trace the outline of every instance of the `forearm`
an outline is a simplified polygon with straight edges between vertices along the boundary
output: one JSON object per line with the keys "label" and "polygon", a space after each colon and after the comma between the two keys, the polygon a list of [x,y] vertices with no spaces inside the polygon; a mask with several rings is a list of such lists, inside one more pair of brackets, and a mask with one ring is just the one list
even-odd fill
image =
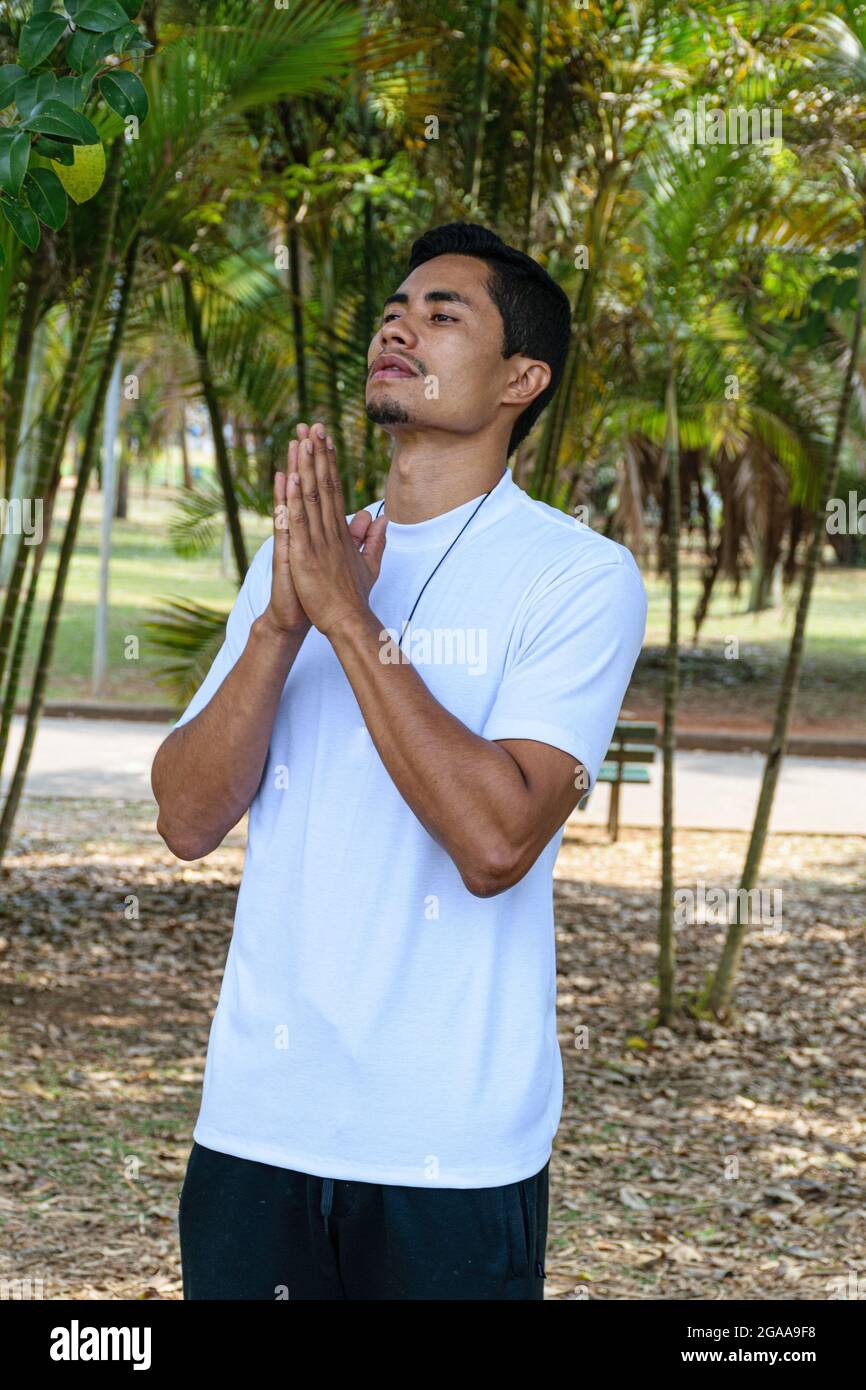
{"label": "forearm", "polygon": [[354,692],[371,737],[396,787],[428,832],[449,854],[470,890],[486,897],[519,856],[529,809],[529,792],[520,768],[504,748],[472,732],[437,701],[412,665],[405,661],[387,662],[380,661],[382,623],[368,610],[328,634]]}
{"label": "forearm", "polygon": [[159,807],[157,831],[180,859],[200,858],[216,847],[249,807],[261,781],[275,716],[284,685],[306,632],[283,633],[272,624],[266,610],[252,625],[244,651],[207,706],[194,718],[170,734],[157,752],[152,771],[152,788]]}

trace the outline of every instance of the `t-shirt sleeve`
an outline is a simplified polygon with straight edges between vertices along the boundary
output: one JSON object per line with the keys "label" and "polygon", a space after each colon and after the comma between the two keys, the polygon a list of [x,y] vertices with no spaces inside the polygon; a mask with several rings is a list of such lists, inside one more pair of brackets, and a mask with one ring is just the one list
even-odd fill
{"label": "t-shirt sleeve", "polygon": [[600,564],[581,574],[567,573],[557,578],[528,603],[522,620],[518,619],[518,638],[482,733],[488,740],[527,739],[547,743],[572,755],[588,771],[590,791],[604,758],[644,639],[648,599],[637,568],[628,554],[626,560]]}
{"label": "t-shirt sleeve", "polygon": [[246,645],[252,623],[264,610],[270,598],[272,539],[268,539],[260,548],[250,565],[227,620],[225,638],[204,679],[173,728],[178,728],[196,716],[211,700],[241,655]]}

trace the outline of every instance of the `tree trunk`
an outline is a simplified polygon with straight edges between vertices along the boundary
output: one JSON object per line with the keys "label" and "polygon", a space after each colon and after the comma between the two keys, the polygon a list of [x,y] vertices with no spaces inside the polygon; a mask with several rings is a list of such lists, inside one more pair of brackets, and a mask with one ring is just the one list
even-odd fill
{"label": "tree trunk", "polygon": [[530,105],[527,195],[524,213],[523,250],[529,252],[531,245],[531,234],[538,206],[544,108],[544,72],[545,40],[548,18],[548,0],[534,0],[533,43],[534,47],[532,87]]}
{"label": "tree trunk", "polygon": [[288,223],[289,280],[292,314],[293,337],[296,377],[296,390],[299,416],[302,421],[308,422],[309,406],[307,387],[306,354],[301,272],[301,240],[293,216]]}
{"label": "tree trunk", "polygon": [[[860,248],[858,289],[852,338],[838,407],[832,444],[823,469],[818,494],[818,508],[811,512],[807,529],[809,538],[795,622],[781,685],[755,817],[739,887],[749,893],[754,887],[763,856],[776,789],[787,742],[791,715],[800,677],[807,619],[826,532],[827,506],[835,491],[842,448],[853,390],[854,379],[861,341],[866,300],[866,243],[865,239]],[[718,967],[708,990],[706,1004],[719,1019],[728,1015],[741,959],[747,923],[742,920],[744,893],[737,894],[736,920],[730,925]]]}
{"label": "tree trunk", "polygon": [[43,705],[66,583],[77,536],[78,526],[90,476],[99,446],[100,424],[105,398],[122,340],[135,269],[138,241],[136,236],[130,245],[125,261],[120,295],[110,338],[90,409],[79,471],[69,516],[60,551],[53,589],[43,632],[26,719],[24,736],[0,821],[0,863],[5,855],[23,790]]}
{"label": "tree trunk", "polygon": [[4,474],[3,495],[9,499],[12,495],[16,459],[18,454],[20,429],[34,338],[41,304],[44,276],[44,259],[35,254],[31,260],[30,272],[23,304],[20,313],[8,395],[4,433]]}
{"label": "tree trunk", "polygon": [[182,271],[181,280],[188,324],[199,367],[199,378],[210,421],[218,472],[225,504],[226,515],[239,582],[242,583],[247,571],[248,564],[237,499],[224,432],[221,406],[211,372],[207,343],[203,330],[199,306],[196,302],[188,272]]}
{"label": "tree trunk", "polygon": [[[331,419],[331,429],[337,456],[337,463],[345,498],[355,497],[354,483],[355,475],[351,458],[346,450],[342,421],[342,406],[339,388],[339,368],[335,339],[324,348],[325,354],[329,411]],[[321,270],[321,296],[322,320],[325,325],[333,323],[335,310],[334,262],[331,244],[327,240],[323,256]],[[329,237],[330,233],[326,231],[325,236]]]}
{"label": "tree trunk", "polygon": [[182,461],[183,487],[191,491],[194,483],[189,456],[186,427],[186,415],[185,406],[181,405],[181,409],[178,435]]}
{"label": "tree trunk", "polygon": [[[39,575],[47,548],[47,541],[50,525],[44,525],[41,543],[36,548],[27,593],[18,624],[0,720],[0,770],[4,764],[8,747],[8,740],[25,658],[28,634],[38,588]],[[53,511],[56,499],[56,488],[47,498],[45,504],[46,513]]]}
{"label": "tree trunk", "polygon": [[[59,477],[64,448],[71,423],[77,391],[97,321],[104,307],[110,279],[110,252],[113,242],[119,195],[119,172],[122,140],[117,139],[111,147],[104,184],[106,205],[89,293],[85,297],[74,338],[63,374],[53,415],[44,425],[40,442],[40,458],[33,492],[35,500],[41,500]],[[4,677],[27,558],[23,533],[18,544],[0,623],[0,686]]]}
{"label": "tree trunk", "polygon": [[702,578],[702,592],[695,610],[693,620],[693,644],[697,644],[702,626],[706,618],[712,594],[720,569],[722,554],[722,542],[719,540],[711,559],[705,566]]}
{"label": "tree trunk", "polygon": [[[45,368],[47,335],[45,319],[41,318],[37,325],[31,350],[21,418],[19,425],[17,451],[14,461],[11,497],[21,500],[22,506],[25,498],[31,500],[37,471],[41,438],[46,374]],[[15,561],[17,547],[15,534],[10,531],[0,540],[0,590],[5,590]]]}
{"label": "tree trunk", "polygon": [[121,448],[120,465],[118,475],[116,503],[114,514],[116,519],[126,520],[128,516],[129,464],[129,454],[125,445],[122,441]]}
{"label": "tree trunk", "polygon": [[479,199],[483,159],[484,137],[489,95],[489,68],[490,50],[495,30],[498,0],[484,0],[480,24],[472,105],[469,115],[468,135],[464,163],[463,186],[474,204]]}
{"label": "tree trunk", "polygon": [[675,1009],[675,940],[673,918],[674,867],[673,857],[674,817],[675,734],[679,679],[678,631],[679,627],[679,560],[678,549],[680,522],[679,446],[675,370],[675,361],[672,353],[666,396],[668,475],[670,493],[668,563],[670,598],[669,636],[664,691],[664,716],[662,750],[663,778],[662,801],[662,865],[659,928],[659,1023],[666,1026],[671,1022]]}

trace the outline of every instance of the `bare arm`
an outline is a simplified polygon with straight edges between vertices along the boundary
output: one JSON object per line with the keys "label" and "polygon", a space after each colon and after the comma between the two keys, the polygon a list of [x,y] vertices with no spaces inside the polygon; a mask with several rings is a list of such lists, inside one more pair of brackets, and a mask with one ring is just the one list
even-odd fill
{"label": "bare arm", "polygon": [[185,861],[202,857],[216,848],[249,807],[261,781],[275,716],[285,681],[306,633],[288,633],[276,624],[270,607],[253,622],[244,651],[209,703],[191,721],[170,733],[157,752],[150,779],[159,808],[157,831],[174,854]]}
{"label": "bare arm", "polygon": [[483,898],[504,891],[522,878],[577,803],[585,788],[572,755],[534,739],[493,741],[475,734],[438,702],[410,663],[382,661],[384,628],[367,601],[385,549],[385,519],[370,524],[362,553],[353,546],[345,522],[342,493],[332,441],[317,424],[294,456],[298,466],[287,481],[290,556],[295,589],[313,624],[328,638],[350,682],[367,727],[394,784],[421,823],[450,856],[470,892]]}
{"label": "bare arm", "polygon": [[584,794],[581,767],[569,753],[533,740],[491,741],[471,731],[436,700],[410,663],[383,664],[380,658],[383,628],[378,618],[368,610],[329,629],[328,636],[352,686],[372,739],[395,785],[420,822],[450,856],[470,893],[482,897],[493,896],[520,881]]}
{"label": "bare arm", "polygon": [[[192,720],[171,732],[158,751],[152,769],[152,788],[159,807],[157,830],[170,849],[182,860],[198,859],[211,852],[242,817],[257,792],[264,769],[274,721],[284,684],[311,624],[297,597],[291,576],[286,509],[286,475],[277,472],[274,483],[274,535],[270,603],[252,624],[245,648],[210,702]],[[358,513],[347,528],[353,545],[360,548],[370,523],[369,512]],[[290,467],[296,466],[297,440],[289,446]]]}

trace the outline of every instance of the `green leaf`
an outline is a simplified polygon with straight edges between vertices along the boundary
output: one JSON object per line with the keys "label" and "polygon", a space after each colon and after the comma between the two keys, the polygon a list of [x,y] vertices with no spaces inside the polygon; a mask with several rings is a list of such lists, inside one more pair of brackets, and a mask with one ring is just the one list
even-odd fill
{"label": "green leaf", "polygon": [[97,131],[88,119],[56,99],[48,99],[35,106],[26,121],[22,122],[23,128],[68,140],[75,144],[89,145],[99,143],[99,137]]}
{"label": "green leaf", "polygon": [[30,152],[30,137],[23,131],[13,134],[7,131],[0,131],[0,187],[15,198],[18,196],[28,167]]}
{"label": "green leaf", "polygon": [[52,10],[53,0],[34,0],[33,7],[33,14],[38,14]]}
{"label": "green leaf", "polygon": [[144,39],[135,25],[127,24],[121,28],[102,34],[92,35],[84,51],[82,68],[87,69],[95,65],[104,67],[104,61],[108,55],[116,55],[120,56],[135,52],[143,54],[151,45]]}
{"label": "green leaf", "polygon": [[0,202],[0,209],[16,236],[31,250],[35,250],[38,246],[41,234],[37,217],[25,203],[18,201],[11,202],[5,200]]}
{"label": "green leaf", "polygon": [[67,28],[67,21],[65,16],[55,13],[37,13],[30,18],[21,30],[19,42],[19,55],[22,63],[26,68],[31,69],[44,62],[52,52]]}
{"label": "green leaf", "polygon": [[58,230],[64,223],[67,215],[68,201],[66,192],[57,176],[52,170],[38,168],[30,171],[26,176],[25,187],[29,204],[40,220],[54,230]]}
{"label": "green leaf", "polygon": [[0,271],[5,267],[6,259],[5,252],[1,243],[0,246]]}
{"label": "green leaf", "polygon": [[15,102],[22,119],[26,119],[38,103],[47,98],[56,96],[57,80],[53,71],[47,71],[26,78],[16,86]]}
{"label": "green leaf", "polygon": [[55,161],[67,166],[73,166],[75,157],[73,145],[56,141],[44,136],[39,136],[33,147],[35,152],[44,157]]}
{"label": "green leaf", "polygon": [[122,6],[130,19],[134,19],[141,9],[142,5],[142,0],[119,0]]}
{"label": "green leaf", "polygon": [[74,70],[80,72],[84,71],[87,67],[86,56],[86,51],[93,37],[87,30],[77,29],[68,42],[66,49],[66,59],[69,66]]}
{"label": "green leaf", "polygon": [[145,120],[148,112],[148,100],[146,91],[140,79],[133,73],[123,70],[118,71],[102,76],[97,85],[106,102],[114,112],[124,118],[133,114],[141,121]]}
{"label": "green leaf", "polygon": [[25,70],[16,64],[5,64],[0,67],[0,112],[10,105],[15,98],[15,91],[20,81],[26,78]]}
{"label": "green leaf", "polygon": [[129,17],[118,0],[88,0],[88,2],[79,8],[74,18],[78,27],[101,33],[115,29],[128,22]]}
{"label": "green leaf", "polygon": [[83,77],[66,76],[60,79],[57,83],[56,95],[58,100],[79,111],[83,109],[85,97],[85,81]]}
{"label": "green leaf", "polygon": [[105,33],[91,34],[85,50],[85,67],[89,68],[96,64],[101,64],[106,57],[116,51],[115,46],[116,36],[122,34],[122,28]]}

